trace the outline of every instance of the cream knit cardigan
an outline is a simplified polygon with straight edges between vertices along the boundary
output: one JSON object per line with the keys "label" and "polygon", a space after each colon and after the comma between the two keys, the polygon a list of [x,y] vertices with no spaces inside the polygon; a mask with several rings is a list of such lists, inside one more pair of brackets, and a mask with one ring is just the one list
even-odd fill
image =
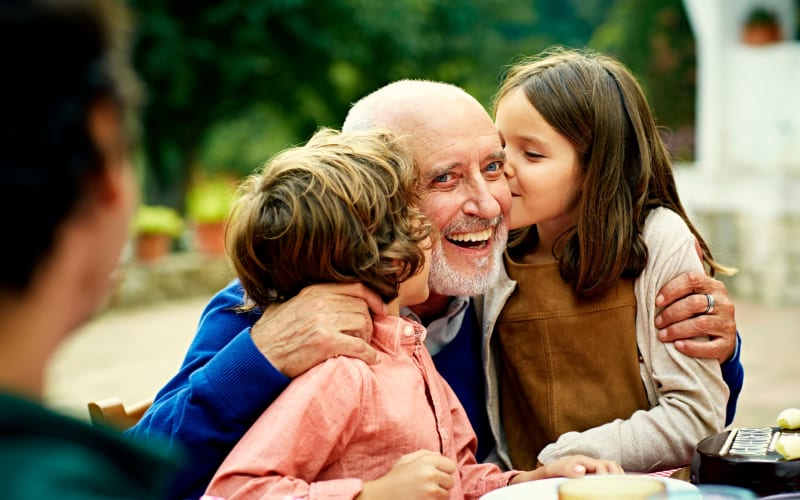
{"label": "cream knit cardigan", "polygon": [[[663,343],[657,339],[654,318],[658,311],[654,304],[658,290],[672,278],[686,271],[704,273],[703,267],[696,253],[694,237],[684,222],[676,213],[664,208],[657,208],[647,217],[644,234],[650,257],[645,269],[635,282],[637,343],[643,359],[639,369],[651,409],[635,411],[627,420],[618,419],[582,432],[567,432],[543,449],[538,460],[546,464],[567,455],[578,454],[617,461],[627,471],[649,472],[683,466],[690,463],[695,446],[704,437],[719,432],[724,428],[726,405],[729,393],[717,360],[693,358],[678,352],[672,343]],[[476,307],[482,327],[484,368],[486,373],[489,419],[498,449],[490,458],[507,468],[511,468],[498,403],[498,386],[494,354],[491,350],[491,338],[497,318],[504,304],[516,286],[503,269],[496,285],[483,297],[476,297]]]}

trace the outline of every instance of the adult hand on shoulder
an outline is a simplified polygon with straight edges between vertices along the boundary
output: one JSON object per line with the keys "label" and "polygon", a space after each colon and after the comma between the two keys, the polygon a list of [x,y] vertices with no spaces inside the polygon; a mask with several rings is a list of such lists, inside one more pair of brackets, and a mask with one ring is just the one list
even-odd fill
{"label": "adult hand on shoulder", "polygon": [[[663,342],[674,341],[677,350],[687,355],[702,358],[715,358],[721,363],[729,359],[735,351],[736,343],[736,325],[734,317],[734,306],[723,283],[705,275],[689,272],[675,277],[662,287],[656,299],[656,306],[664,308],[655,318],[655,325],[659,330],[659,339]],[[707,336],[710,341],[698,341],[693,338]]]}
{"label": "adult hand on shoulder", "polygon": [[449,499],[449,491],[454,484],[452,474],[456,469],[456,464],[450,459],[436,452],[425,450],[419,450],[412,453],[403,455],[387,474],[378,479],[364,483],[362,491],[356,498],[357,500],[384,499],[398,500],[403,499]]}
{"label": "adult hand on shoulder", "polygon": [[379,296],[361,283],[348,284],[323,284],[306,287],[299,294],[285,302],[270,306],[251,329],[251,335],[255,344],[274,367],[290,378],[294,378],[330,357],[342,355],[360,359],[371,364],[378,362],[377,352],[368,344],[373,330],[371,311],[377,315],[386,314],[386,308]]}

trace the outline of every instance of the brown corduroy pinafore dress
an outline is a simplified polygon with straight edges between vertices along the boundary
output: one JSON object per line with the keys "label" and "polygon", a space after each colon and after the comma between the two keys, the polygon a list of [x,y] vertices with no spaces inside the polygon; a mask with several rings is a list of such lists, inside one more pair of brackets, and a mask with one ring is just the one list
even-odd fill
{"label": "brown corduroy pinafore dress", "polygon": [[650,408],[640,374],[635,325],[636,303],[632,280],[621,280],[604,295],[587,299],[578,298],[560,276],[556,264],[534,265],[514,263],[506,255],[506,266],[510,277],[518,282],[517,288],[508,301],[498,319],[493,341],[498,353],[498,369],[501,415],[513,467],[524,470],[535,469],[539,452],[565,432],[585,430],[618,419],[626,419],[636,410]]}

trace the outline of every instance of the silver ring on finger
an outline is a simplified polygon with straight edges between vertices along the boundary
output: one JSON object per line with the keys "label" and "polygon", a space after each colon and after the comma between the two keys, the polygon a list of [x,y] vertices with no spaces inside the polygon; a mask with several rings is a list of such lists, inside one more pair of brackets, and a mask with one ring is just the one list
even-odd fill
{"label": "silver ring on finger", "polygon": [[711,294],[705,293],[707,294],[704,294],[707,300],[707,307],[703,314],[709,314],[713,313],[714,308],[715,304],[715,300]]}

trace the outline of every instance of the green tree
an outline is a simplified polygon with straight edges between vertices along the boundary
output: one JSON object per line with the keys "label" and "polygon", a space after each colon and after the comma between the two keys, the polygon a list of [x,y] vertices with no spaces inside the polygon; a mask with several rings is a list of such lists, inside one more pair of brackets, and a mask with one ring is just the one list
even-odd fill
{"label": "green tree", "polygon": [[280,118],[281,137],[294,137],[304,141],[319,125],[338,126],[352,101],[387,82],[404,77],[442,79],[462,84],[476,68],[476,61],[484,61],[483,35],[491,29],[497,1],[487,0],[465,3],[447,1],[403,0],[380,2],[369,0],[227,0],[223,2],[207,0],[129,0],[139,15],[139,34],[135,48],[136,65],[150,92],[143,114],[143,145],[146,159],[145,196],[151,202],[181,206],[188,179],[202,147],[215,127],[224,122],[248,123],[248,112],[257,106]]}
{"label": "green tree", "polygon": [[145,201],[182,208],[186,190],[202,158],[204,170],[223,168],[242,174],[250,171],[278,149],[304,141],[319,126],[339,127],[352,101],[388,82],[401,78],[428,78],[459,84],[488,106],[505,66],[522,55],[531,55],[554,43],[575,46],[589,45],[619,56],[641,79],[662,123],[673,125],[691,121],[693,100],[693,74],[691,37],[680,0],[474,0],[466,3],[449,0],[395,0],[391,2],[368,0],[128,0],[138,14],[139,34],[135,47],[135,62],[149,92],[142,118]]}
{"label": "green tree", "polygon": [[696,69],[695,42],[682,0],[616,0],[605,23],[597,28],[590,43],[596,49],[615,55],[631,68],[644,88],[659,123],[672,130],[678,135],[668,133],[666,137],[674,152],[680,156],[691,156],[693,133],[691,129],[695,119]]}

